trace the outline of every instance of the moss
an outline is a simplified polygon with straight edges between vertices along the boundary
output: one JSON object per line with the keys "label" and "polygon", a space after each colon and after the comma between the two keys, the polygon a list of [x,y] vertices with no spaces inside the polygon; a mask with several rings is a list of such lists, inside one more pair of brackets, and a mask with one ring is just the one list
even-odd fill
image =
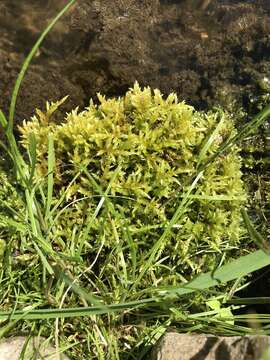
{"label": "moss", "polygon": [[4,258],[6,250],[14,249],[19,247],[20,239],[19,232],[15,224],[19,224],[19,222],[23,219],[24,222],[24,205],[18,193],[18,189],[16,187],[16,183],[13,178],[11,174],[13,172],[7,171],[6,166],[1,166],[4,164],[0,163],[0,229],[0,268]]}
{"label": "moss", "polygon": [[[64,248],[71,237],[75,224],[79,229],[92,213],[94,220],[89,234],[88,247],[84,254],[90,256],[96,252],[103,238],[105,242],[104,261],[108,252],[118,242],[124,241],[123,229],[128,228],[138,254],[141,259],[159,238],[175,212],[196,174],[199,162],[215,153],[221,144],[235,130],[230,115],[217,111],[205,113],[195,111],[193,107],[178,101],[175,94],[171,94],[165,99],[158,90],[152,91],[149,87],[142,89],[136,84],[121,98],[108,99],[98,94],[99,104],[95,104],[91,101],[89,107],[81,112],[77,109],[68,114],[63,122],[57,125],[52,121],[54,112],[61,102],[48,104],[46,112],[37,111],[37,115],[20,127],[23,145],[27,147],[30,133],[34,133],[37,141],[38,157],[38,174],[41,179],[45,177],[47,172],[47,141],[49,133],[54,136],[56,162],[54,195],[56,200],[69,187],[66,193],[66,201],[79,200],[82,196],[87,197],[88,201],[77,201],[57,219],[52,240]],[[172,269],[188,278],[195,272],[206,271],[218,266],[222,258],[226,259],[234,255],[230,251],[239,247],[242,233],[240,210],[245,198],[240,168],[241,164],[238,150],[235,146],[231,151],[218,158],[207,167],[186,210],[173,229],[171,240],[163,244],[163,266],[157,266],[155,276],[163,278],[164,282],[171,282]],[[96,218],[94,214],[100,199],[100,188],[104,193],[109,186],[110,203],[114,209],[114,213],[109,209],[111,205],[104,206]],[[123,245],[127,263],[131,262],[127,243]],[[111,271],[108,266],[108,276]]]}

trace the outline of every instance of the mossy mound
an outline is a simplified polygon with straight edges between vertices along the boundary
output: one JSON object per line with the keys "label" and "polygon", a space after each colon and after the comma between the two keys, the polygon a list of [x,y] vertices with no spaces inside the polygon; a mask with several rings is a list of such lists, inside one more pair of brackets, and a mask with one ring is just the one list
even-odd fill
{"label": "mossy mound", "polygon": [[[38,181],[45,182],[47,173],[48,137],[53,137],[55,152],[54,187],[54,203],[62,196],[65,200],[57,210],[63,210],[52,227],[52,241],[62,250],[69,244],[76,228],[75,247],[82,244],[86,258],[92,259],[104,240],[104,247],[98,261],[105,261],[110,249],[121,246],[125,266],[132,268],[131,248],[135,251],[137,259],[143,263],[145,257],[160,238],[179,209],[181,213],[168,233],[158,252],[162,260],[152,268],[152,279],[163,279],[163,284],[174,282],[177,278],[174,273],[187,279],[196,272],[209,270],[219,266],[220,262],[233,256],[233,249],[238,249],[242,232],[240,209],[246,199],[241,179],[240,160],[237,147],[230,148],[230,152],[218,157],[205,168],[191,195],[187,199],[186,195],[198,173],[198,169],[235,130],[231,118],[219,110],[206,113],[196,112],[194,108],[178,101],[174,93],[164,99],[158,90],[142,89],[136,84],[121,98],[107,99],[99,94],[100,105],[92,103],[81,113],[77,109],[68,114],[62,124],[53,123],[53,113],[61,103],[47,104],[47,112],[37,111],[37,115],[20,127],[23,146],[29,146],[30,134],[34,133],[37,145]],[[101,276],[110,276],[112,269],[110,265]],[[87,237],[82,229],[90,222]],[[104,204],[100,199],[105,194]],[[135,271],[140,271],[140,263]]]}

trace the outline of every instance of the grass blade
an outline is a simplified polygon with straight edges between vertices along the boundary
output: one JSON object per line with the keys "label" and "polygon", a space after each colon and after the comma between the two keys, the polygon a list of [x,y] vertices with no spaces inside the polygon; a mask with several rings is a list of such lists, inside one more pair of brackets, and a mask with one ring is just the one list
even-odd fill
{"label": "grass blade", "polygon": [[13,132],[7,130],[8,128],[8,122],[3,112],[0,109],[0,124],[4,130],[7,137],[8,142],[9,146],[8,154],[10,155],[15,169],[16,169],[17,173],[17,177],[21,178],[23,180],[24,184],[27,184],[28,173],[28,169],[18,148]]}
{"label": "grass blade", "polygon": [[261,235],[255,228],[251,221],[245,209],[242,209],[241,211],[243,219],[247,229],[250,236],[250,237],[256,245],[266,253],[269,255],[270,253],[270,245]]}
{"label": "grass blade", "polygon": [[35,248],[40,258],[42,263],[43,263],[44,268],[46,268],[46,269],[50,275],[54,275],[54,271],[48,262],[45,256],[41,250],[38,246],[34,241],[32,241]]}
{"label": "grass blade", "polygon": [[29,141],[28,151],[30,163],[30,175],[29,182],[31,183],[33,179],[35,171],[37,160],[37,153],[36,149],[37,147],[37,143],[36,138],[34,133],[33,132],[29,134],[28,143]]}
{"label": "grass blade", "polygon": [[95,181],[92,175],[85,169],[83,170],[86,175],[102,197],[101,198],[97,206],[93,215],[90,214],[86,221],[86,229],[85,227],[81,240],[80,238],[79,251],[78,249],[79,254],[81,254],[83,247],[85,243],[90,230],[102,207],[104,202],[106,199],[110,191],[113,184],[119,173],[121,168],[120,165],[119,165],[114,172],[114,173],[104,193],[103,191]]}
{"label": "grass blade", "polygon": [[232,146],[238,143],[245,138],[251,134],[256,130],[257,130],[259,126],[263,124],[263,122],[267,120],[267,119],[270,115],[270,104],[266,106],[265,106],[263,110],[258,113],[249,123],[244,126],[238,131],[236,135],[230,138],[222,144],[216,153],[210,157],[209,158],[205,163],[200,165],[200,170],[203,169],[211,163],[220,155],[226,151]]}
{"label": "grass blade", "polygon": [[54,178],[54,171],[55,161],[54,142],[53,135],[49,133],[48,138],[48,167],[47,188],[47,193],[46,206],[45,221],[49,218],[52,201],[53,196]]}
{"label": "grass blade", "polygon": [[221,118],[217,125],[216,126],[209,135],[204,142],[200,152],[198,156],[198,160],[197,165],[199,167],[201,163],[205,160],[206,156],[207,153],[212,144],[216,137],[220,129],[220,128],[224,121],[224,115],[222,111],[218,111],[217,115],[221,114]]}
{"label": "grass blade", "polygon": [[[206,290],[210,288],[247,275],[252,272],[260,269],[270,264],[270,257],[259,249],[258,251],[235,260],[230,263],[223,266],[213,272],[208,272],[200,275],[196,278],[188,283],[178,287],[169,287],[165,289],[157,289],[158,296],[135,301],[128,302],[103,306],[84,307],[60,309],[41,309],[29,311],[25,318],[26,320],[41,319],[48,319],[65,318],[89,316],[114,312],[120,312],[128,309],[133,310],[140,307],[153,304],[160,302],[164,303],[166,301],[178,300],[182,296],[197,291]],[[12,320],[20,318],[24,312],[23,310],[14,311],[0,311],[0,320],[5,320],[9,318],[12,313]]]}
{"label": "grass blade", "polygon": [[259,250],[247,255],[239,258],[219,268],[212,272],[205,273],[200,275],[193,280],[182,286],[178,288],[163,290],[169,295],[176,296],[180,296],[186,294],[191,293],[198,290],[204,290],[209,288],[215,286],[227,283],[229,281],[243,277],[247,275],[252,272],[256,271],[270,264],[270,256],[266,254],[263,251]]}

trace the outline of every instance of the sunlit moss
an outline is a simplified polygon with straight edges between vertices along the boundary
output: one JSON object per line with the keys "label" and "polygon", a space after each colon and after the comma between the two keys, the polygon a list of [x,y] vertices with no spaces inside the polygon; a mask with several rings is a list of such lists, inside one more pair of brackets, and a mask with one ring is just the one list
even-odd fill
{"label": "sunlit moss", "polygon": [[[95,252],[103,238],[108,250],[124,238],[123,229],[128,228],[138,252],[142,257],[159,238],[178,207],[183,197],[197,173],[199,162],[206,159],[217,151],[220,145],[234,130],[233,122],[227,114],[217,111],[206,113],[196,112],[194,108],[178,100],[176,94],[171,94],[165,99],[158,90],[152,91],[149,87],[141,89],[137,83],[123,97],[110,99],[98,94],[99,104],[95,104],[91,101],[89,107],[81,112],[77,109],[68,114],[61,124],[56,124],[52,121],[54,112],[61,103],[47,104],[46,112],[37,111],[37,115],[20,127],[23,145],[27,147],[30,132],[34,133],[37,141],[38,157],[38,171],[41,178],[47,175],[47,149],[48,133],[54,136],[56,164],[54,178],[56,199],[69,186],[66,196],[66,201],[78,200],[82,196],[88,197],[86,201],[78,201],[68,208],[55,225],[55,238],[63,246],[71,238],[74,225],[81,227],[86,219],[95,212],[100,199],[100,188],[104,193],[110,185],[109,197],[114,209],[112,213],[105,205],[94,220],[89,233],[88,253]],[[231,256],[230,250],[238,247],[242,233],[240,208],[246,198],[241,179],[240,160],[237,147],[233,147],[230,152],[219,157],[207,167],[185,212],[174,227],[172,237],[163,245],[164,267],[157,267],[156,276],[162,276],[164,280],[171,279],[170,270],[166,270],[166,266],[188,277],[194,272],[211,269],[219,265],[221,258]],[[126,261],[129,262],[128,246],[124,244],[126,248]],[[71,184],[77,174],[77,179]]]}

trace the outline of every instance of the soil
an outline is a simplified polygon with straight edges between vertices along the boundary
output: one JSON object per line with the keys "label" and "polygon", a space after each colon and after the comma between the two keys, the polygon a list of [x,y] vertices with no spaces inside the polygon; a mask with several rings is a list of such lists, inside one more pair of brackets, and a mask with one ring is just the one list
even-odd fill
{"label": "soil", "polygon": [[[30,117],[36,107],[44,107],[46,100],[57,100],[69,94],[69,100],[63,108],[63,113],[77,106],[84,107],[99,91],[111,97],[121,95],[137,80],[142,85],[160,88],[165,95],[174,90],[181,100],[185,100],[200,109],[209,108],[217,104],[231,110],[242,106],[247,110],[253,98],[261,90],[260,82],[263,78],[270,79],[270,0],[245,1],[229,0],[220,1],[190,0],[113,0],[80,0],[58,24],[43,44],[28,72],[23,84],[17,104],[16,121],[19,122]],[[2,0],[0,6],[0,78],[0,107],[7,113],[11,91],[22,62],[41,30],[66,2],[62,0]]]}

